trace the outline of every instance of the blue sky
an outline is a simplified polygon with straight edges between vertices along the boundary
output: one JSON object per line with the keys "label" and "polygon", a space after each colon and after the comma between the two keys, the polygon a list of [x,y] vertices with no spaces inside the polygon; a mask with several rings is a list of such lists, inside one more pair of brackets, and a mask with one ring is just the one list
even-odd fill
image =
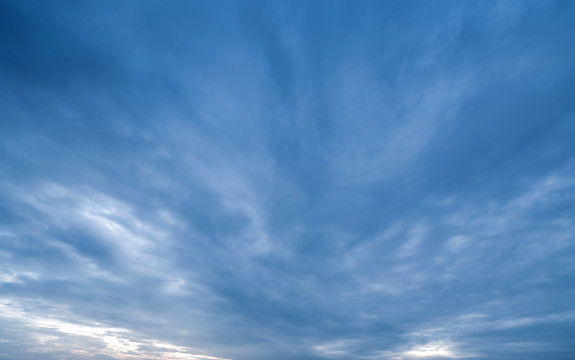
{"label": "blue sky", "polygon": [[571,360],[575,351],[575,4],[569,1],[151,1],[16,1],[0,1],[0,358],[14,360],[233,360],[522,359]]}

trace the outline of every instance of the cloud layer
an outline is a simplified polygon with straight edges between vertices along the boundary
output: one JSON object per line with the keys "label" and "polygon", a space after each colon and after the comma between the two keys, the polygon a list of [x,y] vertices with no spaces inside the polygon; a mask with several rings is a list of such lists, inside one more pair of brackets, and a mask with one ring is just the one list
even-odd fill
{"label": "cloud layer", "polygon": [[575,102],[575,6],[565,1],[509,2],[177,1],[24,1],[2,1],[0,13],[0,97],[0,345],[0,358],[15,360],[114,360],[415,359],[570,359],[575,349]]}

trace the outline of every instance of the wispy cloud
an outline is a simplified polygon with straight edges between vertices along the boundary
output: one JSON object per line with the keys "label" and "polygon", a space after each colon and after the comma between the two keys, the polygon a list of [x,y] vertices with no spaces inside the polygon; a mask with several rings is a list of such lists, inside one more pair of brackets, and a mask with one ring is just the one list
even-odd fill
{"label": "wispy cloud", "polygon": [[0,301],[1,306],[0,358],[19,360],[52,359],[235,359],[441,359],[475,357],[489,359],[565,359],[573,354],[573,276],[575,272],[575,110],[572,99],[575,88],[573,4],[565,2],[323,2],[116,2],[51,3],[23,0],[0,3],[0,79]]}
{"label": "wispy cloud", "polygon": [[13,344],[19,347],[24,347],[26,352],[47,358],[56,358],[62,353],[68,353],[72,356],[81,356],[88,357],[106,355],[116,359],[139,359],[172,360],[176,359],[191,360],[199,360],[203,359],[220,360],[224,359],[203,354],[196,354],[197,350],[174,345],[154,339],[147,338],[126,329],[107,327],[103,324],[90,322],[78,319],[70,319],[71,314],[65,314],[67,320],[61,320],[62,313],[57,316],[44,316],[37,313],[28,311],[16,302],[3,300],[0,304],[0,316],[7,326],[4,331],[14,330],[27,332],[26,339],[6,340],[9,345]]}

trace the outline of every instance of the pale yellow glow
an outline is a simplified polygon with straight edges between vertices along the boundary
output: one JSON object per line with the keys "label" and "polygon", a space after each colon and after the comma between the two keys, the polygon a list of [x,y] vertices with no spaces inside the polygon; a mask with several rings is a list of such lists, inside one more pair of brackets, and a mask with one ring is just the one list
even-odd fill
{"label": "pale yellow glow", "polygon": [[438,357],[457,358],[456,354],[451,350],[449,345],[439,342],[437,343],[431,343],[417,346],[405,352],[404,355],[410,357],[422,358],[429,357]]}
{"label": "pale yellow glow", "polygon": [[[63,351],[73,354],[91,356],[95,353],[111,356],[120,360],[139,360],[143,358],[153,360],[230,360],[198,353],[193,349],[143,337],[127,329],[112,327],[108,327],[103,324],[92,322],[75,322],[46,317],[25,311],[19,304],[9,300],[0,298],[0,320],[5,319],[17,324],[19,329],[25,329],[35,342],[34,346],[27,350],[30,352],[39,353],[59,352]],[[96,345],[93,340],[97,340]]]}

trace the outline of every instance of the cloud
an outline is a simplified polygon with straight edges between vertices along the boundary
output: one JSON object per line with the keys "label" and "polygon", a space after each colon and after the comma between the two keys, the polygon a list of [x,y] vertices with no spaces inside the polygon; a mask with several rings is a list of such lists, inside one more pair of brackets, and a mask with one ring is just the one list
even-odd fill
{"label": "cloud", "polygon": [[557,1],[533,3],[305,2],[127,2],[116,3],[59,1],[49,6],[34,0],[2,2],[0,39],[5,55],[0,61],[0,93],[5,100],[0,111],[0,298],[4,326],[0,330],[0,357],[10,359],[238,359],[412,359],[416,358],[567,359],[572,355],[573,311],[575,150],[573,32],[573,5]]}
{"label": "cloud", "polygon": [[[10,301],[3,301],[0,305],[0,317],[9,324],[5,330],[17,329],[19,331],[27,331],[28,342],[19,344],[27,347],[27,352],[41,356],[50,356],[60,352],[87,358],[96,353],[96,358],[109,359],[138,359],[145,358],[163,360],[181,359],[190,360],[208,359],[213,360],[218,360],[222,358],[192,353],[193,349],[176,346],[153,339],[144,338],[126,329],[106,327],[102,324],[60,320],[53,317],[46,317],[23,309],[18,303]],[[9,343],[16,341],[9,339]]]}

